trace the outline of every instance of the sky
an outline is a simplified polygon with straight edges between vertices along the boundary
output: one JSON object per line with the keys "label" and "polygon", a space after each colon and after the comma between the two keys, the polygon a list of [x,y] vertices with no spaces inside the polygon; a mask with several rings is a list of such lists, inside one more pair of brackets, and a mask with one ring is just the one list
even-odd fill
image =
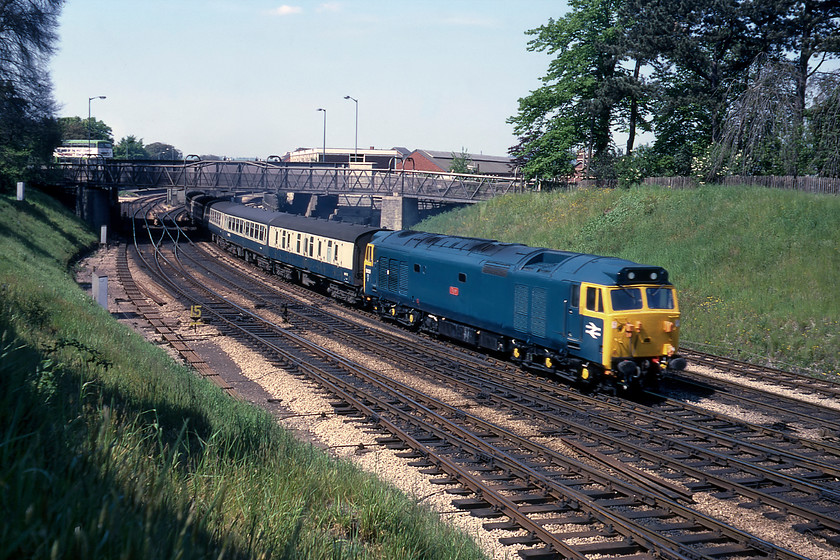
{"label": "sky", "polygon": [[358,147],[425,149],[503,156],[517,141],[507,119],[518,111],[518,100],[538,88],[551,60],[549,54],[527,51],[528,31],[563,16],[568,10],[565,0],[341,0],[337,1],[197,0],[67,0],[60,19],[58,53],[51,59],[51,73],[59,116],[91,116],[111,126],[115,140],[132,135],[147,143],[166,142],[187,154],[266,158],[304,147],[323,146],[325,108],[327,148],[354,148],[356,103],[343,98],[348,95],[358,100]]}

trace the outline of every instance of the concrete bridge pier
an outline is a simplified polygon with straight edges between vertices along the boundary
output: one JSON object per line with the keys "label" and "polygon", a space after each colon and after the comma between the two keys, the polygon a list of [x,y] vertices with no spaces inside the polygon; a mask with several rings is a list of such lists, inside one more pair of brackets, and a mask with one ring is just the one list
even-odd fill
{"label": "concrete bridge pier", "polygon": [[75,197],[76,215],[96,230],[100,230],[103,225],[110,228],[112,224],[119,220],[118,186],[112,186],[92,187],[79,184],[75,189]]}
{"label": "concrete bridge pier", "polygon": [[178,205],[183,206],[186,201],[186,187],[168,187],[167,190],[167,205],[172,206]]}
{"label": "concrete bridge pier", "polygon": [[418,202],[417,198],[401,196],[382,196],[381,209],[380,227],[394,230],[409,229],[420,221]]}
{"label": "concrete bridge pier", "polygon": [[329,219],[330,216],[334,214],[338,206],[338,195],[312,195],[306,210],[305,216],[325,219]]}

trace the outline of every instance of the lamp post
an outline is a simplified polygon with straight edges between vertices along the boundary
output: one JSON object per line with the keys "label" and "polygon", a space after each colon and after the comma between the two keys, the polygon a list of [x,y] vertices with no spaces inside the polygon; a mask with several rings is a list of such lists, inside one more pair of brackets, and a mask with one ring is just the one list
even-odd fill
{"label": "lamp post", "polygon": [[88,159],[91,155],[91,104],[92,100],[97,99],[106,99],[106,96],[99,96],[89,97],[88,102],[88,106],[89,110],[87,126],[88,144]]}
{"label": "lamp post", "polygon": [[355,104],[355,133],[354,156],[354,162],[358,162],[358,100],[348,95],[343,98],[346,100],[352,100]]}
{"label": "lamp post", "polygon": [[317,111],[323,111],[324,115],[323,124],[323,159],[326,163],[326,126],[327,112],[325,108],[318,108]]}

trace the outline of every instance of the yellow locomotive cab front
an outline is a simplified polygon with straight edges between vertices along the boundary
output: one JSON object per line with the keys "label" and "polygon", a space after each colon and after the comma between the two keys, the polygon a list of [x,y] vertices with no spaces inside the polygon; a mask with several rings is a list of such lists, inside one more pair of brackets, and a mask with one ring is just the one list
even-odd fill
{"label": "yellow locomotive cab front", "polygon": [[605,305],[605,331],[603,354],[605,368],[613,370],[619,379],[624,378],[625,383],[639,376],[657,375],[669,367],[669,362],[675,355],[679,344],[680,316],[675,289],[669,285],[632,285],[608,289]]}

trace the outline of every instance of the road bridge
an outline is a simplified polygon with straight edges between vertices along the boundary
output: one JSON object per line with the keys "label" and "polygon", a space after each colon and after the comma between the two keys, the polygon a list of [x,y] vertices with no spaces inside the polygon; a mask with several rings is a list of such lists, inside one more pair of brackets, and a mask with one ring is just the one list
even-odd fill
{"label": "road bridge", "polygon": [[367,196],[381,202],[384,221],[388,215],[386,227],[402,228],[410,226],[419,204],[470,204],[504,194],[525,192],[528,187],[521,177],[508,177],[424,172],[409,170],[371,170],[319,164],[291,164],[283,162],[223,161],[155,161],[107,160],[103,161],[83,161],[61,164],[64,179],[68,184],[94,187],[126,189],[156,189],[163,188],[206,191],[255,192],[336,197]]}

